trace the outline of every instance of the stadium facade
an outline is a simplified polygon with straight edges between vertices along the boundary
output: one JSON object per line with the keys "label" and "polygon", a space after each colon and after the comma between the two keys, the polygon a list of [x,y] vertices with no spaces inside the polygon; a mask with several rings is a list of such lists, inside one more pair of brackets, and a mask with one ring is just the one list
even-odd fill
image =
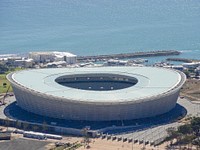
{"label": "stadium facade", "polygon": [[150,117],[166,113],[175,107],[178,97],[180,89],[184,83],[186,79],[185,75],[181,72],[169,69],[150,67],[99,67],[95,68],[66,68],[44,69],[23,70],[18,72],[10,73],[7,77],[11,83],[13,88],[18,105],[23,109],[33,113],[54,118],[76,120],[100,121],[123,120],[129,120]]}

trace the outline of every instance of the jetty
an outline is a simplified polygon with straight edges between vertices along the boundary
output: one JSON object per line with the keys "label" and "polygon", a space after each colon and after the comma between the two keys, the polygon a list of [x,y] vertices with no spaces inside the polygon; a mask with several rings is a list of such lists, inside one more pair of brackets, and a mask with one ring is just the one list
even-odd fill
{"label": "jetty", "polygon": [[112,59],[118,59],[133,58],[146,57],[163,56],[175,55],[179,55],[181,52],[174,50],[161,50],[159,51],[155,51],[141,52],[127,53],[115,54],[103,55],[87,56],[78,56],[77,59],[78,61],[91,60],[95,60]]}
{"label": "jetty", "polygon": [[165,60],[170,61],[178,61],[187,63],[198,62],[200,61],[200,60],[194,59],[180,58],[168,58]]}

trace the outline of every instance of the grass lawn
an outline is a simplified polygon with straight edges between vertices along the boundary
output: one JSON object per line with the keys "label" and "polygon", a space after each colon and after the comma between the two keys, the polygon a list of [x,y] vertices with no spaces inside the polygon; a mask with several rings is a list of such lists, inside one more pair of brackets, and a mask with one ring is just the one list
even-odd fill
{"label": "grass lawn", "polygon": [[[6,79],[6,76],[9,72],[10,74],[10,71],[3,74],[0,74],[0,94],[5,93],[9,87],[9,90],[9,92],[12,92],[13,91],[11,86],[10,89],[9,86],[10,86],[10,82]],[[14,72],[15,71],[23,70],[20,68],[15,68]],[[4,83],[8,84],[5,86],[3,86]]]}
{"label": "grass lawn", "polygon": [[[9,87],[10,86],[10,82],[6,79],[6,75],[8,74],[0,74],[0,94],[5,93]],[[12,87],[10,87],[9,92],[13,91],[12,90]],[[3,86],[3,82],[4,83],[8,84],[5,86]]]}

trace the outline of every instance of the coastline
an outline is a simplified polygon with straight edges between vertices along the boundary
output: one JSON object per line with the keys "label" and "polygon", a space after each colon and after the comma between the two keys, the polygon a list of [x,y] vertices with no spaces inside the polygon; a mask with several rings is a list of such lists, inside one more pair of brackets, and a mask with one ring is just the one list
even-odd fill
{"label": "coastline", "polygon": [[[195,57],[189,57],[193,55],[189,54],[188,57],[184,52],[186,51],[176,50],[155,50],[153,51],[140,51],[129,53],[123,53],[109,54],[91,55],[77,55],[77,61],[80,62],[89,62],[87,61],[95,62],[99,62],[111,59],[120,59],[122,60],[127,59],[142,58],[150,60],[152,63],[164,61],[170,61],[175,62],[179,64],[181,62],[189,63],[195,61],[193,62],[199,61],[199,59]],[[15,53],[5,54],[0,54],[0,59],[15,57],[17,57],[28,58],[29,52],[25,53],[19,53],[13,54]],[[194,52],[194,54],[193,56],[197,56]],[[167,56],[171,56],[172,57],[167,57]],[[54,51],[58,51],[60,50],[56,50]],[[51,52],[50,50],[49,52]]]}

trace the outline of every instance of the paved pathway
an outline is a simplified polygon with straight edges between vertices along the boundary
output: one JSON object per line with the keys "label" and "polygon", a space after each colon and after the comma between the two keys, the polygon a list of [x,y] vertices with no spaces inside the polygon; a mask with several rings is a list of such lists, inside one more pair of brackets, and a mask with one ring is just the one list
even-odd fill
{"label": "paved pathway", "polygon": [[[158,143],[167,136],[167,129],[172,127],[176,128],[183,124],[180,122],[175,122],[171,123],[160,125],[153,127],[148,128],[143,130],[139,130],[135,132],[130,132],[126,134],[117,134],[114,136],[125,138],[136,140],[139,142],[139,141],[153,143]],[[179,104],[184,107],[187,111],[187,116],[200,116],[200,104],[198,103],[193,103],[190,101],[186,99],[180,99],[179,97],[178,101],[178,105]]]}

